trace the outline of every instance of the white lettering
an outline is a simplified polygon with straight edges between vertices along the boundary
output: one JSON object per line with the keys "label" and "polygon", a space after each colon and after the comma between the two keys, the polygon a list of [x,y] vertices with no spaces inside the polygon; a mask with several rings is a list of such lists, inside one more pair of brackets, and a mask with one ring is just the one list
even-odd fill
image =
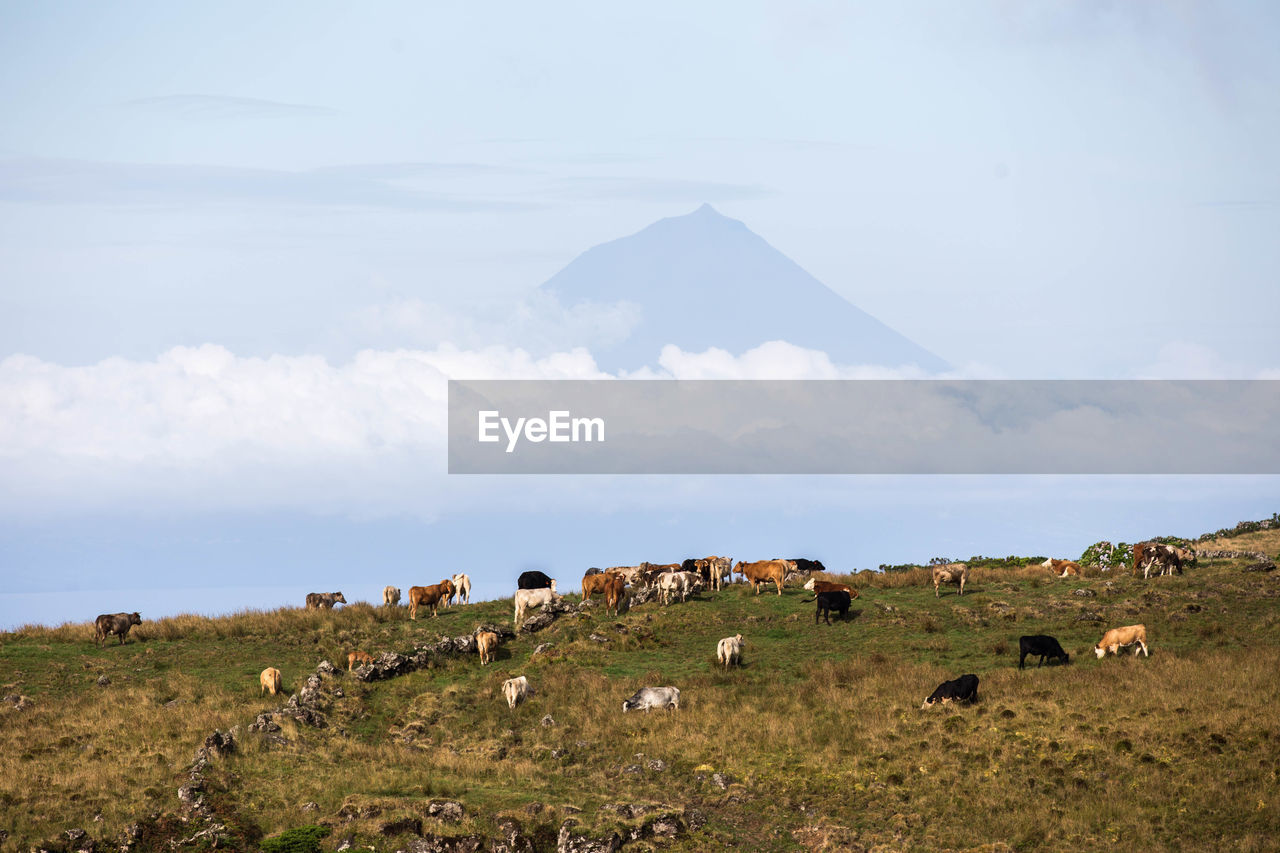
{"label": "white lettering", "polygon": [[[496,431],[500,424],[496,421],[499,411],[481,411],[478,413],[479,427],[479,432],[478,441],[483,443],[488,442],[499,442],[499,437]],[[494,433],[490,434],[491,429]]]}
{"label": "white lettering", "polygon": [[549,440],[552,442],[567,442],[571,441],[569,431],[570,424],[569,417],[569,412],[564,410],[550,411],[550,431]]}
{"label": "white lettering", "polygon": [[478,442],[493,443],[501,441],[500,430],[506,437],[506,453],[512,453],[522,438],[533,443],[548,441],[560,443],[567,442],[603,442],[605,438],[605,423],[603,418],[573,418],[568,410],[551,410],[547,420],[538,417],[509,419],[496,410],[478,411]]}
{"label": "white lettering", "polygon": [[525,422],[525,418],[518,418],[513,430],[508,419],[502,417],[501,421],[503,428],[507,435],[508,439],[507,453],[512,453],[518,440],[519,434]]}
{"label": "white lettering", "polygon": [[[572,423],[572,441],[576,442],[583,441],[589,442],[596,441],[605,442],[604,418],[573,418]],[[585,437],[579,438],[579,427],[584,429]],[[592,429],[596,430],[597,439],[592,437]]]}
{"label": "white lettering", "polygon": [[532,442],[538,443],[544,440],[547,436],[547,422],[540,418],[529,418],[525,428],[525,438]]}

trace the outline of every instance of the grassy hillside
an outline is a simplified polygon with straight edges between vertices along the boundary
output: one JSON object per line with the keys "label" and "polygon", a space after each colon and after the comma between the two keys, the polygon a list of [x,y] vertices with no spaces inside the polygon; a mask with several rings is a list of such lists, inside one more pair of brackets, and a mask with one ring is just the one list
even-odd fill
{"label": "grassy hillside", "polygon": [[[753,846],[762,850],[833,849],[1107,849],[1118,843],[1148,850],[1273,850],[1280,819],[1280,653],[1280,572],[1243,572],[1249,560],[1205,560],[1182,576],[1145,581],[1122,574],[1059,581],[1037,567],[976,570],[962,598],[951,588],[937,598],[924,570],[846,577],[862,592],[846,622],[817,626],[803,589],[758,595],[739,585],[666,607],[647,603],[616,619],[598,609],[564,617],[540,633],[503,642],[496,664],[482,668],[475,656],[433,659],[431,667],[386,681],[362,683],[344,671],[348,650],[404,652],[486,622],[510,623],[510,600],[454,608],[412,623],[403,611],[357,604],[330,613],[289,610],[143,622],[124,646],[95,647],[89,624],[0,634],[0,693],[29,698],[0,702],[0,850],[26,850],[76,827],[115,844],[132,824],[141,850],[195,834],[176,798],[196,750],[211,731],[235,728],[240,748],[207,767],[206,800],[238,849],[257,849],[263,837],[315,823],[332,828],[321,849],[352,841],[379,850],[407,849],[413,834],[395,834],[397,819],[419,820],[428,835],[497,837],[502,820],[513,817],[538,849],[554,849],[557,830],[570,816],[588,836],[626,835],[654,814],[673,814],[677,837],[630,842],[625,849]],[[283,670],[286,692],[297,692],[322,658],[341,663],[343,674],[325,679],[327,725],[320,729],[287,721],[270,739],[247,729],[260,712],[280,707],[283,697],[259,696],[258,672],[268,664]],[[1090,649],[1106,627],[1137,622],[1148,626],[1152,657],[1096,660]],[[1070,665],[1017,671],[1017,637],[1029,633],[1054,634],[1073,657]],[[937,682],[968,672],[981,676],[981,700],[975,707],[919,709]],[[621,701],[642,685],[678,685],[684,704],[676,713],[621,714]],[[747,637],[745,667],[726,673],[715,667],[715,641],[737,632]],[[500,696],[502,680],[525,674],[537,693],[512,713]],[[1257,531],[1214,546],[1280,551],[1280,531]],[[433,818],[431,803],[461,802],[461,821]]]}

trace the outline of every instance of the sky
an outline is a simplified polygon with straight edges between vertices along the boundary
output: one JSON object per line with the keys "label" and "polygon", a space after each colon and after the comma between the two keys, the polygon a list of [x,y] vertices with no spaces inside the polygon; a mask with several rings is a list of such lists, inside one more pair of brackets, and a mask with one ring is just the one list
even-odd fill
{"label": "sky", "polygon": [[[969,549],[1074,553],[1103,535],[1129,539],[1271,515],[1280,492],[1274,478],[952,481],[827,478],[772,481],[696,479],[450,478],[442,472],[445,378],[600,378],[592,348],[627,329],[616,310],[582,311],[547,300],[537,287],[590,247],[708,204],[743,223],[847,300],[946,360],[959,375],[1019,378],[1280,378],[1275,346],[1280,184],[1280,11],[1268,3],[1129,2],[566,4],[193,4],[83,2],[0,6],[0,526],[0,570],[13,594],[241,585],[310,590],[312,578],[341,583],[363,559],[376,559],[401,587],[449,574],[493,519],[509,532],[472,573],[495,596],[522,562],[613,561],[608,543],[649,528],[654,550],[807,547],[865,567]],[[660,376],[828,375],[822,356],[795,342],[761,352],[653,352],[650,370]],[[0,595],[0,625],[91,618],[96,610],[137,608],[87,602],[82,613]]]}

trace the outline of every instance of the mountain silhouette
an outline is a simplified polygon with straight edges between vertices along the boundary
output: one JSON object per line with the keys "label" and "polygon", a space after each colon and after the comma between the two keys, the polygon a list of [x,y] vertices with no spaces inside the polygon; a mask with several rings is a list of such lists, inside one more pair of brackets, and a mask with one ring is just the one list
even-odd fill
{"label": "mountain silhouette", "polygon": [[825,351],[835,364],[914,365],[932,372],[947,368],[945,362],[839,296],[736,219],[724,216],[706,203],[690,214],[662,219],[635,234],[596,246],[582,254],[542,285],[567,308],[585,302],[604,303],[631,302],[640,308],[640,320],[626,338],[593,349],[600,367],[613,372],[655,363],[662,346],[673,343],[689,353],[717,347],[738,355],[767,341],[781,340],[809,349]]}

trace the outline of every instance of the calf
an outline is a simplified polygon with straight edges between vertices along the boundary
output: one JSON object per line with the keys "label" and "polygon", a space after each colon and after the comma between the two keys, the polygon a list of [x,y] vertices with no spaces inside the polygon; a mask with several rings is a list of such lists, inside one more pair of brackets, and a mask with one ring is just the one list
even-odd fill
{"label": "calf", "polygon": [[467,574],[463,573],[457,573],[452,576],[452,582],[459,599],[463,604],[469,604],[469,600],[471,588],[471,580]]}
{"label": "calf", "polygon": [[642,709],[647,713],[651,708],[668,709],[679,709],[680,692],[676,687],[642,687],[628,699],[623,702],[622,709],[624,713],[634,709]]}
{"label": "calf", "polygon": [[384,606],[397,606],[401,598],[401,593],[400,589],[394,586],[388,585],[383,589],[383,602]]}
{"label": "calf", "polygon": [[275,695],[281,690],[282,680],[281,671],[273,667],[268,667],[261,672],[260,677],[260,696],[265,692]]}
{"label": "calf", "polygon": [[826,624],[830,625],[829,612],[838,612],[841,618],[846,618],[851,602],[850,594],[842,590],[831,590],[816,593],[815,599],[801,600],[806,602],[817,601],[815,613],[815,626],[820,615],[825,619]]}
{"label": "calf", "polygon": [[332,609],[336,603],[341,603],[346,604],[347,602],[342,592],[319,593],[308,593],[305,600],[306,609]]}
{"label": "calf", "polygon": [[727,637],[720,640],[717,649],[717,661],[727,668],[733,665],[741,665],[743,648],[746,642],[740,633],[732,637]]}
{"label": "calf", "polygon": [[859,592],[850,586],[845,584],[821,580],[812,578],[804,584],[804,589],[816,592],[841,591],[847,592],[853,600],[859,598]]}
{"label": "calf", "polygon": [[495,633],[486,631],[475,634],[477,648],[482,666],[492,661],[499,642],[499,636]]}
{"label": "calf", "polygon": [[102,614],[95,618],[95,640],[101,648],[107,637],[113,634],[117,635],[119,639],[119,644],[124,644],[132,626],[139,625],[142,621],[138,612],[122,613],[112,614]]}
{"label": "calf", "polygon": [[977,694],[979,679],[975,674],[967,674],[955,679],[941,683],[924,702],[920,708],[924,709],[930,707],[938,702],[945,704],[953,701],[958,702],[973,702],[977,700]]}
{"label": "calf", "polygon": [[521,589],[516,592],[514,598],[514,621],[517,626],[523,618],[527,609],[548,604],[562,597],[551,588],[540,588],[538,589]]}
{"label": "calf", "polygon": [[1140,652],[1149,657],[1145,625],[1138,624],[1108,630],[1094,648],[1095,653],[1097,658],[1101,659],[1109,652],[1118,655],[1120,648],[1136,644],[1134,654],[1135,658]]}
{"label": "calf", "polygon": [[967,578],[968,565],[964,563],[950,563],[934,566],[932,570],[932,580],[935,587],[935,598],[940,596],[939,588],[942,583],[955,584],[959,587],[958,595],[963,595],[963,591]]}
{"label": "calf", "polygon": [[1020,654],[1019,669],[1024,669],[1025,659],[1030,655],[1039,657],[1038,667],[1044,664],[1046,658],[1056,659],[1063,664],[1069,663],[1069,656],[1054,637],[1043,635],[1020,636],[1019,643]]}
{"label": "calf", "polygon": [[512,710],[533,692],[525,676],[520,676],[503,681],[502,690],[503,694]]}
{"label": "calf", "polygon": [[351,652],[348,656],[348,672],[352,671],[354,667],[357,663],[363,664],[372,664],[374,660],[372,655],[366,652],[359,650]]}

